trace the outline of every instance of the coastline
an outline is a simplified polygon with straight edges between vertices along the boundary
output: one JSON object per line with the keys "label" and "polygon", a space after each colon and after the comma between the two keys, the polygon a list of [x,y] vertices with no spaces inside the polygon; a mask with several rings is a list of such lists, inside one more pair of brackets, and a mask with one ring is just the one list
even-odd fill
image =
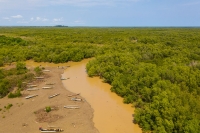
{"label": "coastline", "polygon": [[[9,133],[17,132],[32,133],[39,132],[39,127],[48,128],[48,126],[52,126],[62,128],[64,132],[73,133],[77,132],[78,133],[98,133],[98,130],[94,126],[93,118],[94,112],[89,103],[85,100],[80,102],[75,101],[71,101],[68,95],[74,94],[68,90],[64,86],[61,80],[61,76],[65,70],[57,67],[53,67],[43,66],[51,72],[45,72],[46,75],[44,80],[36,80],[34,84],[37,84],[37,88],[40,90],[34,91],[22,91],[23,96],[19,98],[9,99],[6,97],[0,99],[0,108],[2,109],[0,112],[0,132],[4,132]],[[46,106],[56,107],[56,110],[52,110],[52,111],[41,116],[43,121],[39,121],[36,114],[39,110],[44,110]],[[52,89],[42,89],[46,82],[51,83],[55,83]],[[66,109],[63,107],[67,105],[78,105],[81,109]],[[25,99],[25,96],[30,95],[34,95],[32,94],[36,94],[39,96],[29,99]],[[60,95],[50,99],[47,97],[58,92]],[[9,109],[5,109],[4,106],[8,106],[6,105],[10,104],[14,105]],[[30,64],[29,69],[34,69]],[[83,99],[80,95],[76,97]]]}

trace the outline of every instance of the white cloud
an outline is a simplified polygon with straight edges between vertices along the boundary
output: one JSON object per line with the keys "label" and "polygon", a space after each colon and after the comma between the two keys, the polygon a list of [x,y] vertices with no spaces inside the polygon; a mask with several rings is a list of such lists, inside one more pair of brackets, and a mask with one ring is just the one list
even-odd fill
{"label": "white cloud", "polygon": [[36,17],[36,21],[40,21],[42,19],[40,17]]}
{"label": "white cloud", "polygon": [[38,21],[43,21],[44,22],[49,21],[49,19],[40,17],[35,17],[37,18],[31,17],[30,20],[31,22]]}
{"label": "white cloud", "polygon": [[63,18],[55,18],[54,17],[53,22],[59,22],[63,21]]}
{"label": "white cloud", "polygon": [[23,18],[23,16],[19,15],[15,15],[17,16],[11,16],[11,18]]}
{"label": "white cloud", "polygon": [[22,18],[24,17],[20,15],[16,15],[16,16],[7,17],[3,17],[2,19],[6,20],[17,19]]}

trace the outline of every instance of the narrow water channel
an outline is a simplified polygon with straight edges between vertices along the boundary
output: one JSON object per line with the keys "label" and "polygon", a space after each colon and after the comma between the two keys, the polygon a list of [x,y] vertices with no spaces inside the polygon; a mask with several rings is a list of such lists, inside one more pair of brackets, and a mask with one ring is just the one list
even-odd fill
{"label": "narrow water channel", "polygon": [[110,91],[110,87],[111,87],[109,84],[103,83],[101,79],[97,77],[91,78],[87,76],[86,69],[85,69],[87,62],[91,59],[86,59],[80,62],[72,62],[55,64],[53,63],[46,63],[42,62],[38,63],[31,61],[33,60],[27,61],[26,60],[26,64],[36,67],[36,66],[51,67],[66,66],[70,65],[71,67],[67,68],[62,76],[64,78],[71,78],[67,80],[63,80],[63,83],[66,89],[72,92],[77,93],[81,93],[81,96],[90,104],[94,111],[94,115],[93,119],[95,126],[99,131],[101,133],[142,133],[142,132],[138,125],[133,124],[132,122],[133,118],[132,115],[134,111],[134,107],[133,109],[130,104],[128,105],[123,103],[123,99]]}
{"label": "narrow water channel", "polygon": [[132,115],[134,111],[134,108],[133,108],[129,105],[123,103],[123,99],[110,91],[111,86],[105,83],[103,83],[101,79],[97,77],[93,78],[88,77],[85,69],[86,65],[89,60],[90,59],[87,59],[80,62],[71,62],[68,64],[72,67],[67,68],[62,76],[64,77],[62,78],[71,78],[67,80],[63,80],[63,83],[66,89],[72,92],[76,93],[80,93],[82,97],[84,97],[89,104],[90,104],[94,111],[94,116],[93,120],[96,128],[98,129],[100,133],[140,133],[142,132],[138,125],[133,124],[132,122],[133,118]]}

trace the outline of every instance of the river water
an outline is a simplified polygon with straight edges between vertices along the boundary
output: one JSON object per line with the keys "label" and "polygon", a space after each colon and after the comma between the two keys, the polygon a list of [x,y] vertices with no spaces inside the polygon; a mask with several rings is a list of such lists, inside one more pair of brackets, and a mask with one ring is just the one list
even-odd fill
{"label": "river water", "polygon": [[132,116],[134,112],[134,107],[133,109],[131,104],[128,105],[123,103],[123,99],[110,91],[111,86],[107,83],[103,83],[101,79],[97,77],[91,78],[87,76],[86,69],[85,70],[86,65],[89,60],[90,59],[86,59],[80,62],[71,62],[69,63],[71,67],[68,68],[64,71],[63,78],[71,78],[67,80],[63,80],[63,83],[66,89],[72,92],[76,93],[80,93],[82,97],[84,97],[89,104],[90,104],[94,111],[94,116],[93,120],[96,128],[98,129],[100,133],[140,133],[142,132],[138,125],[133,124],[133,118]]}
{"label": "river water", "polygon": [[87,76],[86,69],[85,69],[87,62],[91,59],[86,59],[80,62],[72,62],[56,64],[50,63],[43,63],[45,62],[37,63],[30,60],[25,62],[27,65],[35,67],[37,66],[50,67],[57,67],[62,68],[62,67],[66,68],[66,66],[71,65],[63,72],[62,77],[68,79],[62,81],[66,89],[74,93],[80,93],[80,94],[91,106],[94,111],[94,115],[93,119],[94,125],[99,131],[101,133],[142,133],[142,132],[138,125],[133,124],[133,118],[132,116],[134,112],[134,109],[131,104],[128,105],[123,103],[123,99],[110,91],[111,86],[107,83],[103,83],[101,79],[97,77],[91,78]]}

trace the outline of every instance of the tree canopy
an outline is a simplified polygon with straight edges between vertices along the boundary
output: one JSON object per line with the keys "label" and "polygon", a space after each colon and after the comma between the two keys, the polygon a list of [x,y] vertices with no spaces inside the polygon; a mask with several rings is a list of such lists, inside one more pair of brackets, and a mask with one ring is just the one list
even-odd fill
{"label": "tree canopy", "polygon": [[[70,61],[79,61],[85,58],[95,57],[86,66],[87,72],[89,76],[98,76],[108,83],[112,86],[111,90],[124,98],[124,103],[132,103],[136,109],[134,113],[134,122],[138,124],[144,132],[166,133],[170,132],[175,133],[180,133],[184,132],[193,133],[198,133],[200,130],[200,105],[199,103],[200,97],[200,29],[198,28],[76,28],[64,27],[60,28],[52,27],[0,27],[0,66],[14,62],[19,62],[31,59],[38,62],[49,62],[60,63]],[[0,82],[0,93],[3,97],[9,90],[10,84],[6,78],[7,71],[0,69]],[[22,74],[27,71],[22,62],[17,65],[18,75]]]}

